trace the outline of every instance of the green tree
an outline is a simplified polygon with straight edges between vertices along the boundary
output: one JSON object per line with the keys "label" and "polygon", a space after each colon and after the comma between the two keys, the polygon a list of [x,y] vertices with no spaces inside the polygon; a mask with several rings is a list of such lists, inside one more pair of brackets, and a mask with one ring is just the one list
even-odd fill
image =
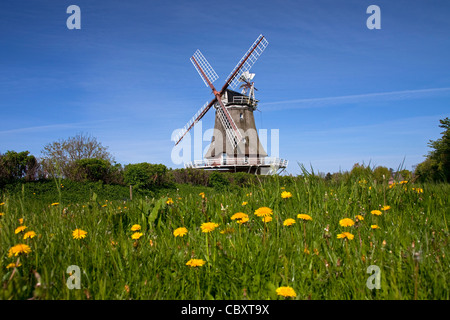
{"label": "green tree", "polygon": [[441,119],[439,127],[443,128],[442,137],[436,140],[429,140],[428,146],[433,149],[428,154],[425,161],[417,165],[415,172],[417,178],[421,181],[433,180],[434,181],[445,181],[450,182],[450,120],[447,116],[445,119]]}
{"label": "green tree", "polygon": [[107,150],[108,148],[103,146],[96,138],[86,134],[81,133],[69,138],[65,140],[61,140],[45,145],[42,151],[42,161],[43,169],[52,176],[61,176],[69,178],[74,169],[76,161],[84,159],[96,159],[105,160],[111,163],[115,162],[112,156]]}
{"label": "green tree", "polygon": [[390,179],[391,175],[391,171],[386,167],[382,166],[377,166],[373,171],[373,175],[374,179],[378,182],[383,182],[384,180],[388,181]]}
{"label": "green tree", "polygon": [[158,186],[162,185],[165,181],[165,177],[167,170],[167,166],[160,164],[152,164],[144,162],[144,163],[133,164],[129,164],[125,166],[123,176],[124,174],[124,180],[126,184],[134,185],[140,188],[150,188],[154,186]]}
{"label": "green tree", "polygon": [[20,179],[24,179],[28,181],[36,180],[38,176],[39,164],[37,160],[34,156],[29,154],[29,151],[16,152],[14,151],[8,151],[2,155],[0,153],[0,184],[4,184],[10,182]]}

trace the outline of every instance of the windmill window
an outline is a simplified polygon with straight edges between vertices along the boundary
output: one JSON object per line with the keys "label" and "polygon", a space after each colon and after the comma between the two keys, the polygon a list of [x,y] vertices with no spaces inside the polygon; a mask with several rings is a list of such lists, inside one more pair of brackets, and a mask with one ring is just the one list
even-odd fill
{"label": "windmill window", "polygon": [[243,120],[243,113],[240,113],[240,120]]}

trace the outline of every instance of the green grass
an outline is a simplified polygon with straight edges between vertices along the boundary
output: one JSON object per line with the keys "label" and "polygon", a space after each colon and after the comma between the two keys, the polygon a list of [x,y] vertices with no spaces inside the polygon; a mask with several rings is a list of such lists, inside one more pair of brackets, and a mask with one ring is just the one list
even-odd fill
{"label": "green grass", "polygon": [[[0,210],[0,261],[0,299],[283,299],[274,292],[279,286],[291,286],[299,299],[449,299],[448,223],[450,209],[449,196],[450,186],[443,184],[411,185],[407,183],[390,188],[386,185],[360,182],[328,184],[314,176],[303,178],[282,179],[275,177],[249,187],[219,190],[183,185],[160,191],[156,196],[135,194],[132,201],[126,199],[126,189],[102,193],[99,189],[74,193],[69,184],[54,183],[46,192],[27,184],[2,196]],[[71,264],[81,268],[81,289],[68,289],[66,282],[70,276],[66,271]],[[368,289],[366,282],[369,276],[366,269],[371,265],[379,266],[381,276],[381,289]],[[253,212],[263,205],[274,210],[273,220],[265,225]],[[19,243],[30,245],[31,253],[8,257],[9,248]],[[36,231],[37,237],[23,240],[23,232],[14,234],[21,218],[28,231]],[[354,219],[359,213],[365,219],[350,227],[341,227],[338,221],[346,217]],[[248,213],[250,220],[241,226],[229,218],[236,212]],[[201,232],[200,225],[208,221],[217,222],[220,227],[208,234]],[[143,236],[137,240],[131,239],[133,223],[141,225]],[[191,268],[185,263],[192,258],[203,259],[207,263],[201,267]],[[72,231],[77,228],[87,231],[87,238],[80,240],[72,239]],[[182,238],[173,236],[173,230],[185,226],[189,233]],[[384,205],[392,207],[380,216],[374,216],[370,212]],[[337,235],[344,231],[352,232],[354,240],[337,239]],[[314,219],[304,223],[296,216],[300,213],[308,214]],[[282,224],[286,218],[294,218],[297,222],[288,228]],[[19,258],[22,265],[17,268],[5,268]],[[293,193],[291,198],[282,199],[280,195],[283,190]],[[166,206],[167,197],[171,197],[175,203]],[[411,188],[423,188],[423,193],[419,193]],[[199,192],[205,192],[205,200],[200,197]],[[376,223],[381,229],[370,229]]]}

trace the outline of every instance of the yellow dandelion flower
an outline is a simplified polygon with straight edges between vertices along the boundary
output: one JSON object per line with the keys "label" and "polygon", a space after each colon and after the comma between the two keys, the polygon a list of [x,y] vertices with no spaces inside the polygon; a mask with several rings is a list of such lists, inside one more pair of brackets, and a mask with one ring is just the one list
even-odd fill
{"label": "yellow dandelion flower", "polygon": [[254,214],[259,217],[267,217],[272,215],[273,213],[272,209],[271,209],[267,207],[261,207],[256,210],[255,210]]}
{"label": "yellow dandelion flower", "polygon": [[360,221],[363,221],[364,219],[365,218],[361,215],[356,215],[355,218]]}
{"label": "yellow dandelion flower", "polygon": [[186,264],[187,266],[194,267],[202,266],[207,262],[202,259],[193,259],[189,260]]}
{"label": "yellow dandelion flower", "polygon": [[141,230],[141,226],[139,224],[135,224],[131,227],[131,231],[137,231]]}
{"label": "yellow dandelion flower", "polygon": [[201,225],[201,229],[203,233],[208,233],[214,231],[214,229],[218,227],[219,225],[219,224],[212,222],[206,222]]}
{"label": "yellow dandelion flower", "polygon": [[166,204],[170,205],[174,203],[175,202],[171,199],[173,198],[168,198],[168,201],[167,199]]}
{"label": "yellow dandelion flower", "polygon": [[293,219],[291,218],[289,218],[287,219],[283,222],[284,227],[285,226],[291,226],[297,222]]}
{"label": "yellow dandelion flower", "polygon": [[387,205],[384,205],[381,209],[382,211],[386,211],[390,209],[391,207]]}
{"label": "yellow dandelion flower", "polygon": [[72,233],[73,239],[79,239],[77,240],[85,238],[87,234],[87,232],[81,229],[75,229]]}
{"label": "yellow dandelion flower", "polygon": [[8,253],[8,257],[17,256],[22,253],[27,254],[31,252],[31,248],[28,245],[24,244],[17,244],[9,249]]}
{"label": "yellow dandelion flower", "polygon": [[298,219],[307,220],[312,220],[312,217],[307,214],[298,214],[297,217]]}
{"label": "yellow dandelion flower", "polygon": [[5,214],[2,212],[0,212],[0,216],[3,216]]}
{"label": "yellow dandelion flower", "polygon": [[354,236],[354,235],[348,232],[344,232],[342,233],[337,235],[337,238],[340,239],[344,239],[346,238],[350,240],[353,240]]}
{"label": "yellow dandelion flower", "polygon": [[242,202],[242,206],[244,206],[248,204],[248,202],[244,201]]}
{"label": "yellow dandelion flower", "polygon": [[239,224],[243,224],[249,221],[248,215],[247,217],[243,217],[243,218],[235,221]]}
{"label": "yellow dandelion flower", "polygon": [[296,297],[296,293],[293,288],[292,288],[288,286],[283,286],[285,287],[280,287],[276,289],[276,291],[277,295],[285,297]]}
{"label": "yellow dandelion flower", "polygon": [[289,198],[293,197],[292,196],[291,192],[283,191],[281,194],[281,197],[284,199]]}
{"label": "yellow dandelion flower", "polygon": [[349,227],[354,225],[354,221],[352,219],[348,218],[344,218],[339,221],[339,224],[344,227]]}
{"label": "yellow dandelion flower", "polygon": [[20,263],[16,265],[16,263],[9,263],[6,267],[7,269],[12,268],[19,267],[23,264]]}
{"label": "yellow dandelion flower", "polygon": [[15,229],[15,234],[17,234],[23,231],[27,228],[27,227],[23,225],[18,227]]}
{"label": "yellow dandelion flower", "polygon": [[103,204],[105,205],[102,205],[102,207],[107,207],[107,204]]}
{"label": "yellow dandelion flower", "polygon": [[237,213],[236,212],[233,216],[232,215],[230,219],[233,220],[240,220],[244,218],[248,218],[248,215],[244,213],[240,212]]}
{"label": "yellow dandelion flower", "polygon": [[201,199],[205,198],[205,194],[206,193],[202,192],[198,194],[203,198]]}
{"label": "yellow dandelion flower", "polygon": [[29,231],[25,233],[23,237],[23,239],[27,239],[30,238],[30,239],[36,236],[36,233],[33,231]]}
{"label": "yellow dandelion flower", "polygon": [[266,216],[262,218],[262,220],[264,223],[268,223],[268,222],[272,221],[272,217],[268,216]]}
{"label": "yellow dandelion flower", "polygon": [[23,224],[23,218],[19,218],[18,221],[19,219],[19,224]]}
{"label": "yellow dandelion flower", "polygon": [[57,202],[53,203],[52,202],[51,206],[55,206],[60,204]]}
{"label": "yellow dandelion flower", "polygon": [[373,210],[372,209],[371,214],[376,215],[380,215],[383,213],[379,210]]}
{"label": "yellow dandelion flower", "polygon": [[371,228],[374,229],[379,229],[381,228],[377,225],[371,225]]}
{"label": "yellow dandelion flower", "polygon": [[187,228],[183,227],[179,227],[181,228],[178,228],[173,231],[173,235],[176,237],[182,237],[188,233],[188,232]]}
{"label": "yellow dandelion flower", "polygon": [[143,236],[143,233],[138,232],[134,232],[131,237],[133,240],[136,240]]}
{"label": "yellow dandelion flower", "polygon": [[1,204],[0,202],[0,206],[2,206],[6,203],[3,202]]}

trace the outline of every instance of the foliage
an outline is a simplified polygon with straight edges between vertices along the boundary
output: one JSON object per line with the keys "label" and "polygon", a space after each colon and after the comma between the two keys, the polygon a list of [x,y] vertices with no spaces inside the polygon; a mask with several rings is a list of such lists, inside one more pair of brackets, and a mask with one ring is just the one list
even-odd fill
{"label": "foliage", "polygon": [[109,161],[101,159],[91,158],[93,159],[84,159],[76,160],[68,173],[71,180],[78,181],[101,181],[105,183],[114,183],[119,184],[123,183],[123,179],[120,171],[121,169],[120,164],[112,165]]}
{"label": "foliage", "polygon": [[152,164],[144,162],[145,163],[132,164],[126,165],[123,172],[125,184],[136,186],[137,188],[141,188],[148,189],[155,186],[161,186],[165,183],[166,179],[167,166],[160,164]]}
{"label": "foliage", "polygon": [[12,151],[7,151],[4,155],[0,154],[0,186],[23,178],[27,181],[32,181],[38,178],[38,174],[39,166],[38,162],[34,156],[29,154],[29,151],[18,152]]}
{"label": "foliage", "polygon": [[113,157],[107,150],[108,148],[103,146],[96,138],[89,135],[80,133],[65,140],[61,140],[45,145],[42,151],[43,157],[41,161],[44,169],[50,176],[57,177],[69,177],[73,170],[76,161],[84,159],[98,159],[105,160],[111,163],[113,162]]}
{"label": "foliage", "polygon": [[230,181],[222,174],[224,173],[216,172],[212,172],[209,176],[208,186],[218,189],[223,189],[227,187],[230,183]]}
{"label": "foliage", "polygon": [[425,161],[417,165],[415,173],[420,181],[445,181],[450,182],[450,120],[448,117],[442,120],[441,118],[439,127],[445,129],[442,133],[442,137],[436,140],[429,140],[428,146],[433,149],[428,154]]}

